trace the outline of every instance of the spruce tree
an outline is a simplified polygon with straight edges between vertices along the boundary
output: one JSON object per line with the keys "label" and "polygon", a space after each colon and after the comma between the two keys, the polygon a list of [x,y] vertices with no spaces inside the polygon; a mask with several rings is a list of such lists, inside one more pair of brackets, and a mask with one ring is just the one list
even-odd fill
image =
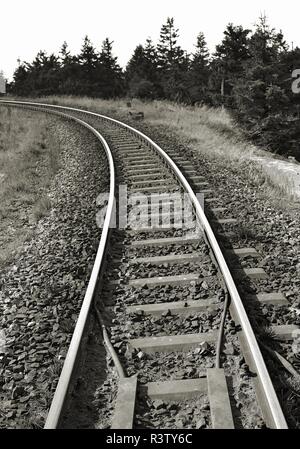
{"label": "spruce tree", "polygon": [[90,40],[86,34],[80,53],[78,56],[78,59],[81,65],[88,70],[89,70],[96,66],[97,62],[98,62],[98,58],[96,50],[92,44]]}
{"label": "spruce tree", "polygon": [[158,61],[158,56],[157,51],[151,39],[149,38],[146,39],[146,44],[144,48],[145,56],[150,66],[151,66],[156,69]]}
{"label": "spruce tree", "polygon": [[149,37],[147,40],[146,38],[146,44],[144,48],[145,55],[147,62],[147,79],[153,84],[155,89],[156,95],[160,95],[161,91],[159,84],[158,58],[158,54],[157,50],[152,41]]}
{"label": "spruce tree", "polygon": [[108,37],[103,41],[102,46],[102,48],[99,57],[99,61],[105,68],[114,72],[117,73],[121,72],[121,69],[117,62],[117,57],[114,57],[112,53],[112,47],[113,41],[109,41]]}
{"label": "spruce tree", "polygon": [[291,151],[291,144],[290,140],[294,140],[295,136],[299,136],[299,122],[291,121],[291,104],[287,91],[291,90],[291,84],[285,86],[282,82],[282,60],[288,49],[282,33],[270,27],[265,16],[259,18],[259,21],[249,42],[249,50],[251,59],[244,64],[244,75],[236,84],[234,91],[237,118],[248,131],[249,135],[258,142],[276,151],[281,152]]}
{"label": "spruce tree", "polygon": [[163,25],[160,32],[160,38],[159,43],[157,47],[158,55],[158,63],[159,67],[163,70],[168,70],[172,69],[176,65],[180,66],[184,61],[184,52],[181,48],[177,43],[179,35],[179,30],[175,28],[174,22],[174,18],[169,18],[168,16],[166,24]]}
{"label": "spruce tree", "polygon": [[278,82],[278,77],[280,69],[280,62],[281,54],[287,50],[287,47],[281,32],[277,32],[268,25],[266,17],[262,15],[256,25],[254,32],[249,40],[249,49],[250,59],[244,61],[243,68],[243,73],[236,85],[234,91],[239,117],[247,124],[251,126],[256,122],[267,117],[271,113],[276,112],[278,108],[282,111],[285,101],[285,96],[284,91],[280,86]]}
{"label": "spruce tree", "polygon": [[147,60],[144,49],[142,45],[138,45],[135,49],[133,54],[126,67],[125,77],[127,86],[127,91],[131,97],[139,97],[143,98],[148,96],[148,90],[151,94],[151,86],[149,90],[147,77],[148,77],[147,69],[148,65]]}
{"label": "spruce tree", "polygon": [[145,47],[139,45],[136,47],[132,56],[126,67],[126,81],[129,95],[133,97],[148,98],[153,98],[157,97],[159,92],[157,70],[157,57],[156,50],[150,39],[147,39]]}
{"label": "spruce tree", "polygon": [[77,58],[80,65],[80,69],[77,73],[79,77],[78,78],[76,85],[78,93],[84,95],[97,96],[98,92],[97,84],[98,80],[98,73],[97,69],[99,61],[97,52],[95,48],[88,37],[89,36],[85,36],[81,50]]}
{"label": "spruce tree", "polygon": [[122,94],[124,90],[124,85],[123,74],[121,69],[117,61],[117,57],[113,57],[112,44],[114,43],[107,38],[103,41],[101,51],[99,57],[98,71],[99,89],[100,87],[101,96],[105,98],[109,98],[118,96]]}
{"label": "spruce tree", "polygon": [[73,59],[69,50],[68,49],[68,45],[66,41],[65,40],[61,47],[59,54],[60,54],[60,59],[62,66],[65,66],[71,63]]}
{"label": "spruce tree", "polygon": [[196,48],[196,52],[192,55],[192,59],[190,65],[188,75],[188,89],[190,97],[192,103],[200,102],[205,103],[209,103],[209,94],[208,89],[210,73],[209,64],[209,53],[204,35],[201,31],[197,37]]}
{"label": "spruce tree", "polygon": [[60,56],[60,61],[61,65],[60,74],[59,93],[64,94],[75,95],[79,93],[83,93],[81,80],[84,76],[82,72],[82,66],[79,61],[77,56],[72,56],[68,48],[68,43],[64,42],[59,52]]}
{"label": "spruce tree", "polygon": [[232,106],[232,100],[231,96],[233,86],[238,78],[240,77],[243,71],[243,65],[245,61],[249,59],[249,43],[248,36],[251,30],[245,29],[241,26],[235,26],[231,23],[227,25],[222,42],[216,46],[216,51],[214,55],[214,59],[211,65],[212,71],[212,80],[213,89],[218,93],[215,96],[215,101],[228,106]]}
{"label": "spruce tree", "polygon": [[179,30],[175,28],[174,19],[168,17],[166,23],[161,27],[160,38],[157,48],[158,62],[158,68],[161,79],[161,85],[165,96],[172,100],[184,100],[186,97],[186,79],[189,60],[189,57],[177,43],[179,36]]}
{"label": "spruce tree", "polygon": [[130,83],[130,80],[134,77],[142,79],[147,77],[147,71],[148,67],[147,60],[144,48],[142,45],[138,45],[135,49],[133,54],[126,67],[126,78]]}
{"label": "spruce tree", "polygon": [[29,85],[28,84],[28,79],[30,76],[30,74],[27,69],[25,64],[23,63],[18,66],[13,75],[13,79],[12,92],[17,95],[22,96],[31,95],[31,90]]}

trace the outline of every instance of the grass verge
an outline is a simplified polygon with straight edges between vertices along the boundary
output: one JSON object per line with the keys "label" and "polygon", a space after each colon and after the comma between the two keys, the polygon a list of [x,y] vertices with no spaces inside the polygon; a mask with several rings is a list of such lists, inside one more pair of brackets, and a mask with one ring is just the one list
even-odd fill
{"label": "grass verge", "polygon": [[207,157],[220,159],[227,163],[233,163],[237,170],[240,166],[249,163],[249,176],[264,193],[267,198],[275,198],[275,195],[284,207],[285,201],[300,201],[300,166],[291,164],[284,167],[287,162],[283,157],[277,156],[261,149],[252,144],[245,139],[240,129],[235,123],[228,112],[222,108],[210,108],[206,106],[186,106],[163,101],[143,102],[137,99],[131,101],[133,107],[128,108],[126,99],[118,100],[111,100],[95,99],[87,97],[55,96],[49,96],[38,100],[46,102],[74,107],[78,107],[125,120],[129,118],[129,111],[143,111],[145,115],[145,120],[148,124],[167,128],[187,138],[188,143],[199,155],[203,154]]}
{"label": "grass verge", "polygon": [[49,119],[41,114],[29,111],[0,107],[0,266],[4,263],[9,262],[17,249],[31,233],[36,222],[49,211],[51,207],[50,200],[47,195],[47,188],[58,169],[59,165],[58,161],[59,147],[53,135],[50,131]]}

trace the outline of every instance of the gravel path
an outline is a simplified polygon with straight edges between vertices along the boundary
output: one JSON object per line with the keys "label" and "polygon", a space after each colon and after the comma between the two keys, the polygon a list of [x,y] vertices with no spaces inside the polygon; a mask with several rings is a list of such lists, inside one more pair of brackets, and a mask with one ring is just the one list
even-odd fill
{"label": "gravel path", "polygon": [[5,345],[1,348],[0,361],[0,428],[42,428],[52,398],[86,288],[101,233],[96,224],[96,198],[99,193],[108,191],[108,171],[105,154],[99,143],[92,134],[78,125],[49,117],[51,132],[56,133],[62,149],[60,164],[61,168],[53,180],[49,193],[52,205],[51,213],[39,222],[30,241],[25,244],[17,259],[0,277],[0,323],[1,335],[5,337]]}

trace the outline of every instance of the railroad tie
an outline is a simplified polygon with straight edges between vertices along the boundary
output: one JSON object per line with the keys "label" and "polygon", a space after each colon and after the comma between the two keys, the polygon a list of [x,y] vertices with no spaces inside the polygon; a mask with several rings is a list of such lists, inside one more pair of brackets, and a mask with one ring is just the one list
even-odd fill
{"label": "railroad tie", "polygon": [[135,407],[137,387],[137,376],[133,376],[119,379],[118,390],[116,401],[116,405],[114,415],[112,420],[111,429],[133,429]]}
{"label": "railroad tie", "polygon": [[212,220],[216,223],[220,225],[237,224],[237,220],[233,218],[220,218],[218,219]]}
{"label": "railroad tie", "polygon": [[208,203],[210,203],[219,202],[220,200],[221,199],[217,197],[213,197],[211,198],[204,198],[204,201]]}
{"label": "railroad tie", "polygon": [[196,348],[202,343],[214,343],[217,338],[217,331],[213,330],[213,331],[203,333],[189,334],[178,335],[157,337],[146,337],[142,338],[132,339],[128,341],[129,344],[132,348],[139,349],[143,352],[149,354],[157,352],[168,352],[181,351],[186,352],[194,348]]}
{"label": "railroad tie", "polygon": [[300,337],[300,327],[296,325],[293,325],[290,324],[286,325],[281,325],[271,326],[271,331],[275,334],[274,338],[278,340],[287,341],[291,341],[295,339]]}
{"label": "railroad tie", "polygon": [[181,301],[165,303],[145,304],[128,306],[126,308],[127,313],[136,313],[141,312],[145,315],[161,315],[168,312],[172,315],[175,315],[189,313],[206,312],[214,310],[218,310],[222,305],[217,298],[209,298],[211,299],[199,300],[193,300]]}
{"label": "railroad tie", "polygon": [[160,179],[145,180],[131,181],[132,185],[135,186],[156,185],[157,183],[159,186],[174,183],[174,182],[173,178],[169,177],[165,177]]}
{"label": "railroad tie", "polygon": [[154,193],[159,194],[160,192],[163,193],[170,193],[168,194],[174,193],[179,191],[179,188],[174,184],[169,184],[169,185],[149,186],[148,187],[142,186],[134,188],[130,187],[129,192],[127,193],[131,194],[144,192],[145,194],[148,193]]}
{"label": "railroad tie", "polygon": [[200,190],[202,191],[198,192],[204,195],[209,195],[214,193],[214,191],[210,189],[203,189],[205,190]]}
{"label": "railroad tie", "polygon": [[134,223],[130,223],[126,229],[128,231],[129,235],[133,235],[137,233],[158,232],[167,232],[165,231],[180,229],[182,224],[176,225],[176,223],[165,223],[167,224],[162,223],[161,225],[155,225],[145,226],[141,224],[137,223],[135,226]]}
{"label": "railroad tie", "polygon": [[181,229],[187,227],[189,223],[195,224],[195,221],[192,221],[192,218],[185,221],[180,214],[153,214],[149,213],[148,215],[142,214],[136,222],[134,218],[128,223],[128,229],[133,232],[152,232],[161,231],[163,232],[170,229],[174,230],[177,229]]}
{"label": "railroad tie", "polygon": [[138,168],[130,166],[127,170],[127,172],[130,176],[133,172],[134,174],[138,173],[139,174],[144,173],[142,174],[149,173],[157,173],[158,171],[158,169],[156,168],[149,168],[141,169],[139,166]]}
{"label": "railroad tie", "polygon": [[247,294],[246,299],[251,300],[255,300],[265,304],[280,305],[287,305],[289,304],[287,299],[281,292],[277,293],[273,292],[275,293],[261,293],[254,295],[248,295]]}
{"label": "railroad tie", "polygon": [[138,164],[134,163],[136,164],[129,165],[127,169],[126,167],[126,171],[129,175],[131,171],[138,171],[141,173],[143,173],[150,169],[154,171],[155,172],[157,172],[158,168],[158,167],[157,163],[150,163]]}
{"label": "railroad tie", "polygon": [[172,203],[162,203],[161,205],[158,203],[153,204],[140,204],[135,206],[136,208],[133,212],[137,211],[143,213],[139,216],[142,218],[151,218],[151,220],[156,220],[160,218],[162,219],[165,218],[169,219],[175,217],[183,217],[184,211],[180,208],[172,208]]}
{"label": "railroad tie", "polygon": [[259,255],[255,248],[233,248],[235,249],[226,250],[226,253],[231,256],[246,257],[250,256],[254,258],[258,258],[259,256]]}
{"label": "railroad tie", "polygon": [[[157,201],[151,201],[149,205],[148,201],[148,197],[144,197],[144,199],[141,197],[135,197],[135,200],[141,202],[133,207],[138,207],[138,210],[142,212],[147,213],[152,215],[153,211],[155,213],[161,209],[169,210],[171,214],[171,212],[173,203],[172,202],[167,200]],[[147,202],[145,201],[147,198]],[[161,210],[161,214],[163,213]]]}
{"label": "railroad tie", "polygon": [[132,241],[130,246],[133,247],[161,246],[178,245],[195,244],[199,243],[200,239],[202,239],[198,236],[194,236],[188,237],[183,236],[185,237],[171,237],[155,239],[148,239]]}
{"label": "railroad tie", "polygon": [[266,272],[261,268],[243,268],[241,269],[234,269],[233,271],[236,276],[240,278],[243,277],[249,277],[250,279],[263,280],[268,279],[268,276]]}
{"label": "railroad tie", "polygon": [[191,181],[193,182],[197,181],[202,182],[200,181],[205,181],[205,177],[200,175],[193,175],[195,176],[190,176]]}
{"label": "railroad tie", "polygon": [[169,401],[176,400],[180,401],[195,397],[202,394],[207,394],[207,378],[197,378],[195,379],[177,380],[157,382],[150,382],[140,387],[141,392],[149,397],[153,400],[158,400]]}
{"label": "railroad tie", "polygon": [[134,150],[126,151],[118,150],[118,154],[123,158],[126,158],[128,156],[133,156],[133,157],[137,156],[137,157],[145,155],[145,156],[150,154],[148,153],[150,152],[138,150]]}
{"label": "railroad tie", "polygon": [[221,213],[222,213],[228,210],[227,209],[226,207],[218,207],[216,208],[212,208],[211,210],[214,214]]}
{"label": "railroad tie", "polygon": [[170,276],[163,276],[148,278],[143,278],[133,279],[129,280],[128,285],[135,288],[142,288],[145,286],[152,287],[168,285],[184,285],[189,284],[192,282],[196,283],[202,281],[202,279],[198,273],[189,273],[185,274]]}
{"label": "railroad tie", "polygon": [[197,187],[204,187],[208,186],[208,183],[206,182],[200,181],[196,181],[192,179],[192,183]]}
{"label": "railroad tie", "polygon": [[203,394],[208,394],[210,406],[210,411],[213,429],[234,429],[234,424],[230,402],[224,369],[211,368],[207,370],[207,378],[202,378],[156,382],[150,382],[140,388],[142,394],[146,395],[153,400],[174,401],[182,401],[196,397]]}
{"label": "railroad tie", "polygon": [[132,158],[126,157],[127,158],[123,157],[122,158],[121,160],[124,165],[132,165],[142,163],[140,164],[149,163],[158,163],[158,162],[155,158],[150,156],[145,156],[147,157],[136,157]]}
{"label": "railroad tie", "polygon": [[207,370],[208,395],[210,404],[210,409],[212,424],[213,429],[234,429],[234,425],[232,413],[228,391],[226,379],[225,374],[223,369],[211,368]]}
{"label": "railroad tie", "polygon": [[129,262],[130,265],[139,264],[147,264],[156,265],[167,264],[169,265],[176,264],[193,263],[201,261],[201,254],[194,252],[196,253],[178,254],[173,254],[162,256],[156,256],[140,258],[130,259]]}
{"label": "railroad tie", "polygon": [[141,174],[130,175],[131,180],[153,180],[155,176],[163,176],[163,174],[161,173],[157,174],[157,170],[156,173],[149,174],[145,173]]}
{"label": "railroad tie", "polygon": [[153,157],[157,158],[157,155],[153,152],[151,150],[145,149],[138,149],[140,150],[130,151],[119,151],[119,153],[122,157],[122,158],[126,159],[129,158],[127,159],[138,157],[136,158],[149,157]]}

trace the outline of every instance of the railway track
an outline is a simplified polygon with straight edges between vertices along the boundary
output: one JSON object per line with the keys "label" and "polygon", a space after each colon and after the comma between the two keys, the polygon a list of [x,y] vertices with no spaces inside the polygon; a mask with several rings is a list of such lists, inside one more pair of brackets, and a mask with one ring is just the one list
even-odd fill
{"label": "railway track", "polygon": [[[102,406],[106,413],[111,415],[108,425],[112,428],[166,427],[171,428],[223,428],[252,427],[256,427],[287,428],[287,424],[242,300],[212,228],[204,212],[204,206],[209,208],[213,226],[225,228],[235,225],[235,221],[214,196],[203,176],[197,173],[192,163],[174,151],[165,152],[146,136],[128,125],[98,114],[71,108],[35,103],[2,101],[5,105],[24,107],[60,115],[65,118],[75,120],[95,134],[105,149],[109,164],[110,188],[106,206],[100,215],[102,235],[90,280],[69,349],[44,428],[76,426],[76,401],[90,401],[83,392],[76,400],[76,390],[79,378],[92,371],[94,376],[102,375],[93,369],[93,360],[80,363],[85,351],[84,335],[99,324],[107,347],[111,376],[108,386],[115,389],[112,410],[108,411]],[[258,301],[270,304],[285,303],[285,298],[278,291],[257,296]],[[225,257],[252,257],[254,262],[257,254],[254,248],[234,248]],[[286,340],[290,340],[295,326],[278,326],[272,330]],[[266,275],[260,268],[248,268],[239,274],[262,279]],[[249,423],[248,410],[255,410],[255,418]],[[97,317],[98,323],[90,324],[90,314]],[[237,403],[240,393],[247,407]],[[105,205],[99,198],[99,208]],[[116,219],[116,228],[111,226]],[[115,202],[117,213],[114,217]]]}

